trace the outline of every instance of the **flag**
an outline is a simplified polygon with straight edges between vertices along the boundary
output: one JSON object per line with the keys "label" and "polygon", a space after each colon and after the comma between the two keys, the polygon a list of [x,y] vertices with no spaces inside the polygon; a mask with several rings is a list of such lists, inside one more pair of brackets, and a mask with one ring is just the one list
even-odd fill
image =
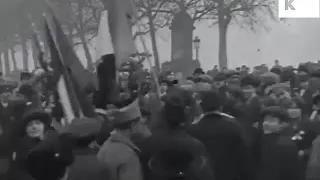
{"label": "flag", "polygon": [[134,43],[132,35],[132,21],[136,15],[135,8],[131,0],[106,0],[107,10],[102,12],[99,27],[97,39],[96,50],[96,59],[100,59],[101,61],[97,68],[97,73],[99,88],[96,99],[95,104],[97,108],[105,109],[107,104],[111,103],[117,99],[117,82],[118,84],[117,74],[118,74],[117,70],[120,66],[122,64],[128,61],[131,56],[137,53],[137,50]]}
{"label": "flag", "polygon": [[51,63],[51,68],[53,69],[54,73],[54,82],[57,83],[57,91],[59,95],[59,99],[63,107],[65,117],[68,122],[71,123],[71,121],[77,117],[80,117],[81,113],[81,109],[79,103],[75,98],[72,93],[69,93],[68,89],[72,87],[66,86],[71,84],[67,83],[65,79],[69,77],[65,70],[60,59],[58,50],[53,39],[53,37],[50,29],[46,21],[45,26],[45,30],[48,43],[50,49]]}
{"label": "flag", "polygon": [[129,60],[129,57],[137,53],[137,50],[133,39],[132,32],[132,28],[133,22],[136,16],[136,9],[132,0],[107,0],[108,18],[109,31],[112,41],[116,59],[116,66],[119,67],[123,63]]}
{"label": "flag", "polygon": [[70,41],[69,43],[67,36],[64,33],[59,22],[58,21],[53,11],[49,8],[48,7],[48,12],[46,16],[47,21],[50,28],[54,36],[52,37],[56,38],[54,42],[58,48],[59,52],[59,54],[64,58],[60,58],[61,61],[64,66],[68,69],[75,79],[79,85],[81,89],[85,89],[90,83],[91,85],[91,74],[86,70],[73,49],[73,45],[70,45]]}
{"label": "flag", "polygon": [[50,47],[51,63],[51,67],[53,70],[55,75],[53,79],[57,84],[57,90],[59,94],[60,98],[67,120],[69,123],[76,118],[80,118],[84,116],[89,117],[94,117],[94,111],[91,103],[87,101],[84,91],[88,83],[83,80],[79,80],[79,77],[83,77],[83,74],[77,74],[82,72],[81,67],[84,67],[76,62],[81,63],[75,53],[72,47],[69,45],[65,35],[62,30],[60,25],[53,13],[49,13],[46,17],[45,29],[49,47]]}
{"label": "flag", "polygon": [[107,104],[112,104],[113,100],[118,98],[117,93],[117,72],[115,66],[116,59],[114,54],[108,54],[101,57],[101,63],[98,64],[97,70],[98,84],[99,88],[94,101],[94,105],[98,108],[105,109]]}
{"label": "flag", "polygon": [[94,104],[97,108],[105,109],[107,104],[109,104],[112,98],[117,96],[114,95],[117,93],[116,88],[117,81],[116,74],[117,74],[116,67],[116,59],[109,27],[108,15],[108,11],[106,10],[101,13],[101,14],[98,32],[97,38],[96,49],[96,59],[101,61],[97,66],[98,90],[97,95],[95,99]]}

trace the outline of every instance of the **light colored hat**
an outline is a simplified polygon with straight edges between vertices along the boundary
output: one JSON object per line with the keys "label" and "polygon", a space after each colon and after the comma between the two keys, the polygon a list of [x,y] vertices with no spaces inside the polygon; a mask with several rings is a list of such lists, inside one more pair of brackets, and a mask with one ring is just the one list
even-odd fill
{"label": "light colored hat", "polygon": [[270,83],[279,83],[280,81],[280,76],[272,72],[269,72],[265,73],[261,75],[260,76],[263,82]]}
{"label": "light colored hat", "polygon": [[130,104],[122,108],[118,109],[114,109],[112,115],[115,119],[115,121],[113,121],[117,124],[120,124],[128,122],[136,119],[137,118],[141,117],[140,107],[139,106],[138,99],[137,99]]}
{"label": "light colored hat", "polygon": [[302,113],[301,109],[295,108],[291,108],[293,109],[289,109],[287,110],[288,112],[289,117],[295,119],[293,118],[297,118],[301,117]]}
{"label": "light colored hat", "polygon": [[186,81],[182,83],[181,82],[180,86],[182,89],[189,90],[194,90],[195,86],[195,83],[191,81]]}
{"label": "light colored hat", "polygon": [[195,90],[198,91],[211,91],[212,89],[212,85],[208,83],[203,82],[199,82],[195,84]]}
{"label": "light colored hat", "polygon": [[290,90],[290,85],[285,83],[276,83],[278,84],[274,84],[268,88],[270,88],[270,91],[271,89],[274,93],[278,94],[277,93],[285,92],[284,91],[290,92],[291,88]]}

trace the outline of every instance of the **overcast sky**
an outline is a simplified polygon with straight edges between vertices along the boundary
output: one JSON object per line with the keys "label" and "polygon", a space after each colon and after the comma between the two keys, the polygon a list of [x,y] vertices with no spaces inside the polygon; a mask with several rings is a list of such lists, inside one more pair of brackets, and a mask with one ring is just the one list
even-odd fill
{"label": "overcast sky", "polygon": [[[320,60],[320,19],[294,19],[288,20],[287,24],[273,23],[269,23],[270,32],[268,32],[261,30],[255,33],[251,31],[242,29],[235,25],[231,26],[228,31],[228,49],[229,67],[233,68],[244,64],[252,67],[264,63],[271,66],[275,59],[279,59],[281,64],[286,65],[296,65],[301,62],[310,61],[315,61]],[[200,55],[200,59],[203,69],[208,70],[218,63],[218,31],[217,27],[210,27],[206,22],[196,24],[196,28],[194,32],[194,36],[198,36],[201,40]],[[158,34],[158,45],[161,61],[165,61],[170,59],[171,48],[170,44],[171,40],[169,29],[161,29]],[[86,60],[81,47],[77,48],[77,52],[81,60],[86,64]],[[92,56],[95,57],[94,48],[94,42],[91,44]],[[151,52],[150,40],[147,36],[146,40],[149,45],[149,49]],[[28,67],[33,68],[33,64],[31,60]],[[17,59],[21,59],[21,54],[17,54]],[[21,60],[18,66],[22,66]],[[30,61],[32,57],[30,51]]]}
{"label": "overcast sky", "polygon": [[[252,66],[264,63],[270,65],[272,65],[275,59],[279,59],[282,64],[287,65],[296,65],[301,62],[308,61],[315,61],[320,60],[320,19],[294,19],[288,21],[286,24],[272,23],[269,26],[271,30],[267,32],[261,29],[260,31],[255,33],[251,31],[242,29],[235,25],[230,27],[228,33],[228,49],[229,67],[234,67],[244,65]],[[197,36],[201,39],[200,58],[202,66],[206,70],[218,63],[218,30],[216,26],[211,28],[205,23],[198,24],[193,36]],[[167,30],[163,30],[160,35],[166,38],[167,42],[161,39],[158,41],[161,59],[166,61],[170,56],[170,34]],[[258,53],[257,49],[261,49]]]}

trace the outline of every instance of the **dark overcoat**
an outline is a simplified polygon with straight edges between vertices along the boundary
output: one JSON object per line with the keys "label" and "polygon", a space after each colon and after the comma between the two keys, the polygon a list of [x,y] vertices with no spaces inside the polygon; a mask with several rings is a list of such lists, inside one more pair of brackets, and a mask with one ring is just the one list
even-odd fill
{"label": "dark overcoat", "polygon": [[201,121],[194,125],[189,131],[190,134],[204,144],[207,150],[210,160],[213,164],[212,169],[216,179],[223,180],[250,180],[253,178],[252,167],[252,163],[249,148],[245,141],[242,129],[240,127],[235,121],[236,120],[219,113],[210,113],[205,115]]}

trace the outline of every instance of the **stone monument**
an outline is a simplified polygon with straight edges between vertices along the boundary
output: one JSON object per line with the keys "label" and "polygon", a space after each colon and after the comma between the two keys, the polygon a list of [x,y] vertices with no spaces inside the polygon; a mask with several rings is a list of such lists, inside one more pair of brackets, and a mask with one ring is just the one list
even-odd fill
{"label": "stone monument", "polygon": [[200,65],[198,61],[194,61],[192,57],[193,47],[193,30],[195,29],[193,25],[193,21],[190,15],[185,11],[180,11],[180,12],[176,14],[172,21],[170,29],[171,29],[171,61],[170,63],[173,71],[176,72],[182,72],[185,77],[191,75],[194,69],[200,66]]}

